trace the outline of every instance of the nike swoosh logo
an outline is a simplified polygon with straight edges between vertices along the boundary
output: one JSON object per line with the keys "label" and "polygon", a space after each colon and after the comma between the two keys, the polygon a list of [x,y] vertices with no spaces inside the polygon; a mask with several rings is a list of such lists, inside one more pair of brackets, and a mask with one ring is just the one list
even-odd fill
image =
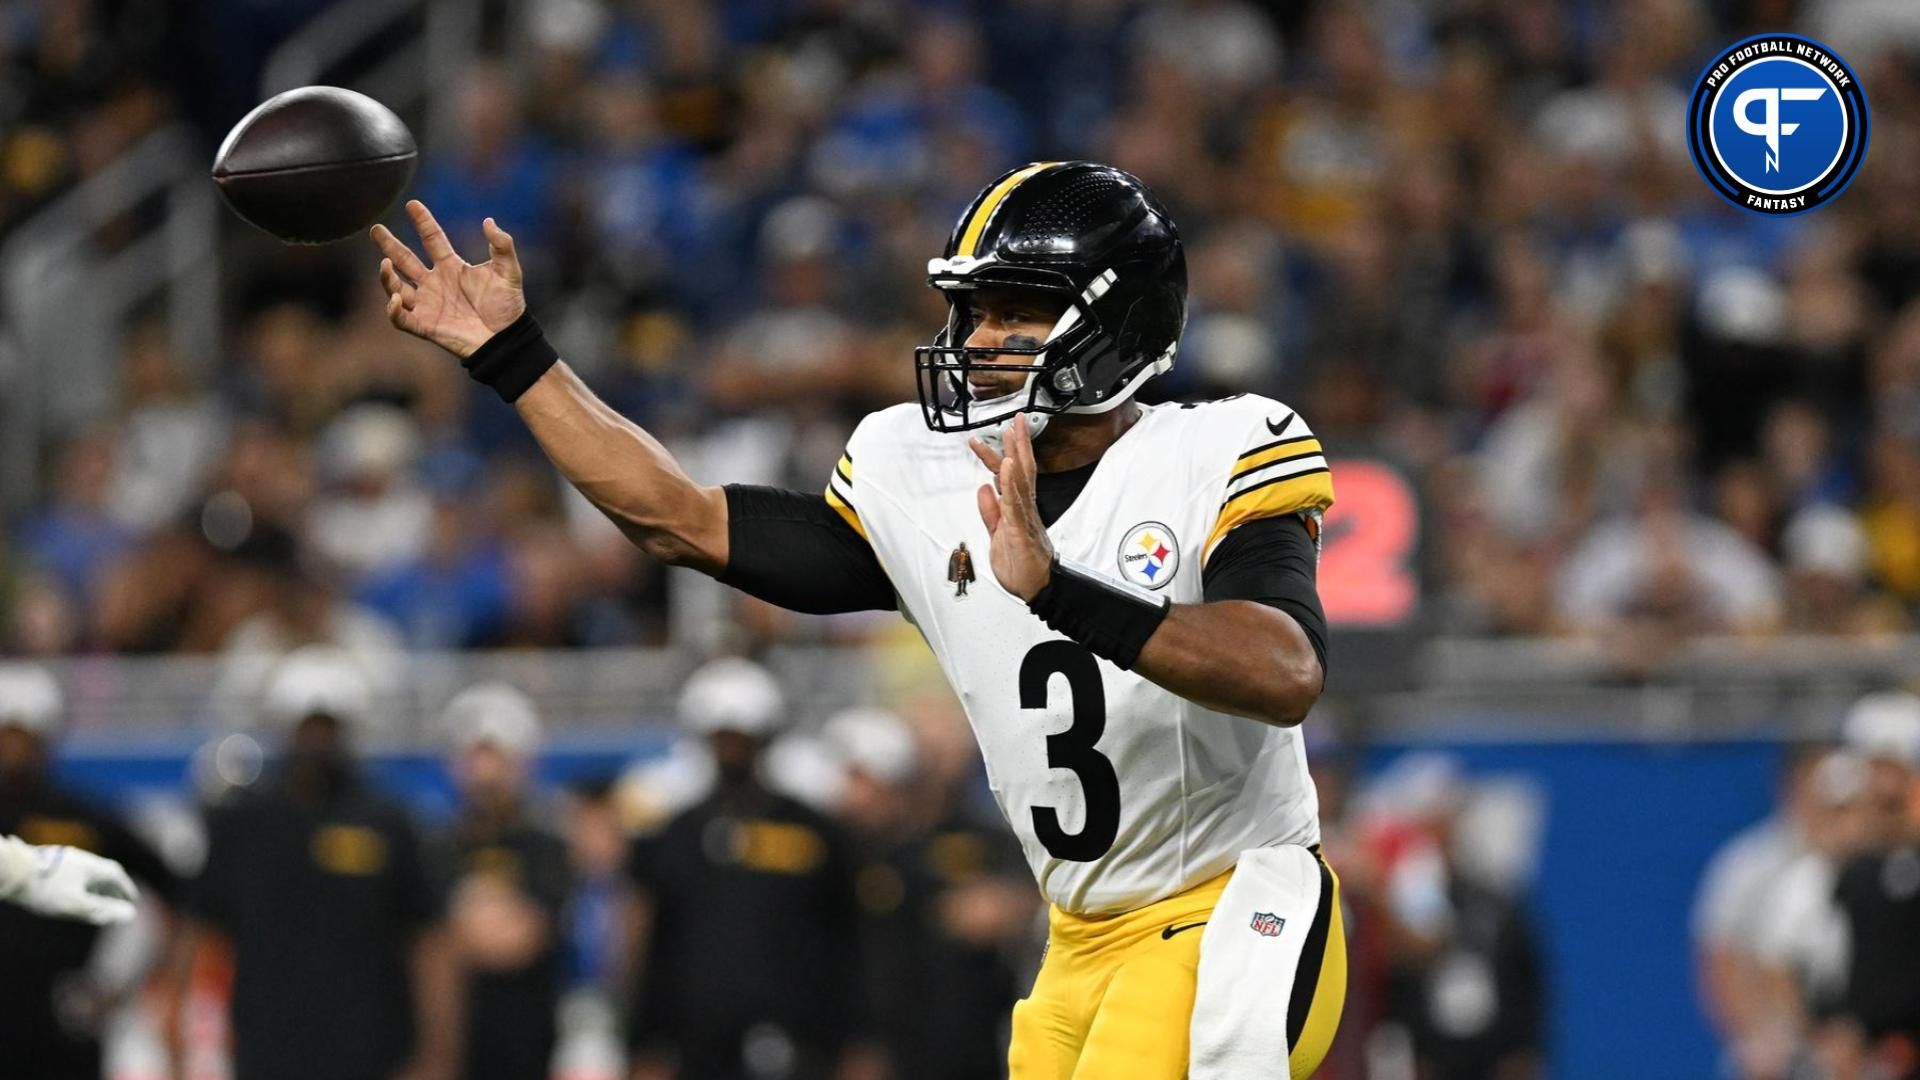
{"label": "nike swoosh logo", "polygon": [[1163,940],[1169,939],[1175,935],[1182,932],[1193,929],[1206,926],[1206,922],[1203,921],[1182,926],[1170,926],[1164,929],[1162,933]]}
{"label": "nike swoosh logo", "polygon": [[1295,418],[1297,413],[1291,412],[1276,424],[1272,419],[1266,420],[1266,425],[1271,434],[1278,436],[1284,432]]}

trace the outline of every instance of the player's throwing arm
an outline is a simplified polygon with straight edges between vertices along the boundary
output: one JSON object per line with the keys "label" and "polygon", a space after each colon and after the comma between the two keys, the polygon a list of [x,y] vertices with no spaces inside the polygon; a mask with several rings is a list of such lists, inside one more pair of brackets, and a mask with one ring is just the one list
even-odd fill
{"label": "player's throwing arm", "polygon": [[373,226],[372,236],[383,255],[379,275],[388,294],[387,315],[397,328],[436,344],[457,356],[470,374],[515,407],[555,466],[638,546],[662,561],[717,573],[727,562],[727,502],[721,489],[696,485],[657,440],[607,406],[559,359],[525,305],[521,268],[512,237],[490,217],[483,224],[489,247],[487,260],[471,264],[461,257],[427,207],[417,200],[407,202],[406,211],[419,234],[425,260],[383,226]]}

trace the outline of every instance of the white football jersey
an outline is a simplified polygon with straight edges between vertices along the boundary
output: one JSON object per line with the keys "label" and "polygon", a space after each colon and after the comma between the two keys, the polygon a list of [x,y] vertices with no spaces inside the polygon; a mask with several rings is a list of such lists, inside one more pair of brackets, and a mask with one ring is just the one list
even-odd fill
{"label": "white football jersey", "polygon": [[[917,403],[872,413],[857,427],[826,491],[828,501],[870,542],[898,595],[901,612],[920,629],[961,701],[981,747],[992,791],[1022,844],[1044,896],[1065,910],[1084,915],[1136,909],[1211,879],[1233,866],[1243,848],[1319,841],[1317,803],[1299,731],[1212,712],[1119,668],[1051,630],[995,582],[975,492],[992,478],[967,445],[967,433],[935,433],[925,426]],[[1246,521],[1285,514],[1308,514],[1317,533],[1319,512],[1332,502],[1332,486],[1320,445],[1293,411],[1269,398],[1247,395],[1202,404],[1153,406],[1103,455],[1082,492],[1048,530],[1059,558],[1178,603],[1201,603],[1205,559],[1228,530]]]}

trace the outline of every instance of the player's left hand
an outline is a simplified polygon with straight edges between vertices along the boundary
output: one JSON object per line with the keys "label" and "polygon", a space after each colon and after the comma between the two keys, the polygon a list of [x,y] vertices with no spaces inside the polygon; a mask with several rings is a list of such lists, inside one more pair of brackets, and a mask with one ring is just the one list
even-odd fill
{"label": "player's left hand", "polygon": [[1035,495],[1036,471],[1030,428],[1023,413],[1004,429],[1004,453],[997,452],[976,436],[968,441],[976,456],[995,474],[995,483],[982,485],[977,492],[979,509],[990,537],[990,562],[995,578],[1004,590],[1028,602],[1049,583],[1054,550],[1038,509]]}

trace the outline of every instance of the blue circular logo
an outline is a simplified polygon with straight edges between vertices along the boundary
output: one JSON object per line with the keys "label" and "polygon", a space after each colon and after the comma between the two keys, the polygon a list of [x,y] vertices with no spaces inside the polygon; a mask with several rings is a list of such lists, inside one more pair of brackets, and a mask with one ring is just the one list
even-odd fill
{"label": "blue circular logo", "polygon": [[1696,167],[1714,190],[1734,205],[1765,215],[1791,215],[1813,209],[1842,192],[1856,173],[1868,145],[1869,119],[1865,95],[1851,68],[1822,43],[1796,34],[1771,34],[1752,37],[1732,45],[1708,64],[1695,88],[1688,114],[1689,144]]}

